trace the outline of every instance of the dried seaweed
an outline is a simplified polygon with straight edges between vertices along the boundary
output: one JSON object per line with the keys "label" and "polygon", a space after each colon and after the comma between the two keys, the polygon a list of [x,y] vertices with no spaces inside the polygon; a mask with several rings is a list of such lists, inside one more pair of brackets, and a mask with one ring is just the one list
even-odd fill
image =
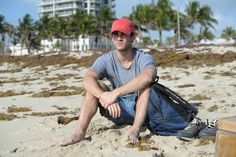
{"label": "dried seaweed", "polygon": [[10,114],[0,113],[0,121],[9,121],[14,119],[18,117],[17,116],[13,114]]}
{"label": "dried seaweed", "polygon": [[78,120],[79,118],[79,116],[70,117],[58,116],[58,124],[61,124],[66,125],[70,123],[70,122],[74,120]]}
{"label": "dried seaweed", "polygon": [[214,136],[211,136],[207,137],[199,139],[199,141],[197,145],[195,146],[202,146],[210,144],[210,142],[211,142],[215,143],[216,139],[216,137]]}
{"label": "dried seaweed", "polygon": [[51,106],[54,107],[58,109],[59,110],[68,110],[68,107],[62,107],[55,105]]}
{"label": "dried seaweed", "polygon": [[26,107],[21,107],[13,106],[9,106],[7,110],[9,112],[7,113],[20,112],[27,112],[32,111],[30,108]]}
{"label": "dried seaweed", "polygon": [[8,90],[5,92],[0,92],[0,97],[6,97],[20,95],[30,94],[33,92],[24,92],[26,91],[17,92],[17,93],[12,90]]}

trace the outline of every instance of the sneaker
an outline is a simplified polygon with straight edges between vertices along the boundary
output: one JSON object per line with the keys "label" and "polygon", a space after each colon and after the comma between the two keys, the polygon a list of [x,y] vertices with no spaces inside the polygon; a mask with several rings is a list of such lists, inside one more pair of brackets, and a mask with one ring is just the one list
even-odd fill
{"label": "sneaker", "polygon": [[216,132],[218,124],[218,120],[217,119],[213,119],[210,123],[209,121],[207,127],[200,131],[199,133],[199,137],[202,138],[212,136],[216,136]]}
{"label": "sneaker", "polygon": [[195,117],[197,118],[194,118],[184,130],[182,130],[178,131],[176,137],[177,135],[177,139],[178,138],[185,141],[189,141],[193,138],[198,136],[199,132],[207,126],[207,124],[201,120],[202,119]]}

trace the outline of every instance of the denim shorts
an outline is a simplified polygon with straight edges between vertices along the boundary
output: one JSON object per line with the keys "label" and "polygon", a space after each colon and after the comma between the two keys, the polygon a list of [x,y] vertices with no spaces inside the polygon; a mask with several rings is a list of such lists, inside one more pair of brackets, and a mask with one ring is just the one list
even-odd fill
{"label": "denim shorts", "polygon": [[100,110],[100,114],[105,117],[112,121],[113,122],[117,125],[121,125],[126,124],[132,125],[134,121],[135,115],[135,111],[137,99],[137,93],[131,93],[126,95],[125,95],[118,98],[118,102],[121,109],[121,113],[120,117],[116,118],[111,117],[108,110],[103,108],[100,104],[98,105]]}

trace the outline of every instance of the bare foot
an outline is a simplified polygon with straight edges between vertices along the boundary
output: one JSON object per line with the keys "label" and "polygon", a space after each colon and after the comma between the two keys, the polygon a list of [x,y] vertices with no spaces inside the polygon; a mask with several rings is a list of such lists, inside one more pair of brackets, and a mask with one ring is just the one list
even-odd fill
{"label": "bare foot", "polygon": [[139,143],[139,138],[138,140],[139,136],[139,132],[137,131],[132,130],[132,127],[129,131],[128,136],[127,134],[127,139],[130,143],[135,145]]}
{"label": "bare foot", "polygon": [[59,145],[64,147],[70,145],[72,145],[81,141],[85,138],[84,135],[78,136],[73,135],[72,137],[71,135],[71,137],[64,140],[59,143]]}

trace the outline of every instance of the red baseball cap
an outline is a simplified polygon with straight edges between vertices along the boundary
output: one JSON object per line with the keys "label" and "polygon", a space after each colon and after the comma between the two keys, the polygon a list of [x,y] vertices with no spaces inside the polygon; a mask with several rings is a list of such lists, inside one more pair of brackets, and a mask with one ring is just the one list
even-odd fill
{"label": "red baseball cap", "polygon": [[129,20],[124,18],[120,18],[122,19],[115,20],[112,25],[111,32],[111,33],[117,31],[121,32],[127,35],[131,35],[130,34],[135,32],[134,26],[132,22],[132,21]]}

